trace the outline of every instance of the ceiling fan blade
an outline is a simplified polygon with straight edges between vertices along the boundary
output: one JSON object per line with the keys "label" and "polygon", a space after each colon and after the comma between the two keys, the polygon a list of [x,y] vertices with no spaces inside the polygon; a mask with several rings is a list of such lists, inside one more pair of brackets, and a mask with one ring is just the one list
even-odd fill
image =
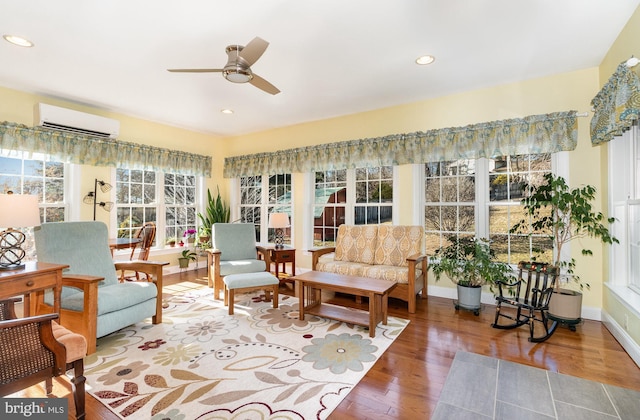
{"label": "ceiling fan blade", "polygon": [[269,82],[254,73],[253,72],[253,77],[249,83],[258,88],[264,91],[273,95],[280,93],[280,90],[273,85]]}
{"label": "ceiling fan blade", "polygon": [[224,70],[222,69],[166,69],[170,72],[185,72],[196,73],[217,72],[221,72]]}
{"label": "ceiling fan blade", "polygon": [[255,63],[262,55],[270,43],[258,37],[256,37],[246,45],[239,54],[240,57],[247,62],[249,66]]}

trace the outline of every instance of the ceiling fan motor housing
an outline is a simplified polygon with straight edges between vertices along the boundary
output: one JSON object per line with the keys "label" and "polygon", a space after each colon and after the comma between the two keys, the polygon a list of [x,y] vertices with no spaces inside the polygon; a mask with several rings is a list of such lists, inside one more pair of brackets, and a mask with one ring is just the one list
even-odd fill
{"label": "ceiling fan motor housing", "polygon": [[250,81],[253,77],[249,64],[238,54],[243,50],[244,46],[238,45],[230,45],[226,47],[226,52],[229,57],[228,61],[223,70],[223,76],[228,80],[234,83],[245,83]]}

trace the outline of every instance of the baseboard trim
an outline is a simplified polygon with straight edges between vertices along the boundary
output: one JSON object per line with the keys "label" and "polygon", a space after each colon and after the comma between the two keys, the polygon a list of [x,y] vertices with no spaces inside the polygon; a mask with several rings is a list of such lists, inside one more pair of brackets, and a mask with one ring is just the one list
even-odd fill
{"label": "baseboard trim", "polygon": [[639,367],[640,367],[640,347],[622,327],[622,326],[617,323],[614,318],[610,316],[604,309],[602,312],[602,321],[605,326]]}

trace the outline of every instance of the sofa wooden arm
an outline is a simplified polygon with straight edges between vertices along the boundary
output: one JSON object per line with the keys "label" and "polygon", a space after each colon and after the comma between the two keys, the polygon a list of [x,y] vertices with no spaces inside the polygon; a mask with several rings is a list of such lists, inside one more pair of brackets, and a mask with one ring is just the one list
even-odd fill
{"label": "sofa wooden arm", "polygon": [[318,248],[310,249],[309,252],[311,252],[312,256],[312,270],[316,270],[316,266],[320,256],[333,252],[335,252],[336,247],[326,247],[324,248]]}

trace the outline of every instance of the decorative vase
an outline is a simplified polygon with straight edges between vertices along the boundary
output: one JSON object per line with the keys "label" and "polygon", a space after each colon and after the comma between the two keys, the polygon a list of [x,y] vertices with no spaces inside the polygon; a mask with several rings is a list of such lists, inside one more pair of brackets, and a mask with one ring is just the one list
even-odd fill
{"label": "decorative vase", "polygon": [[479,315],[479,311],[481,307],[481,298],[482,286],[463,286],[459,284],[457,286],[458,300],[454,302],[456,309],[462,308],[468,310],[473,311],[475,315]]}

